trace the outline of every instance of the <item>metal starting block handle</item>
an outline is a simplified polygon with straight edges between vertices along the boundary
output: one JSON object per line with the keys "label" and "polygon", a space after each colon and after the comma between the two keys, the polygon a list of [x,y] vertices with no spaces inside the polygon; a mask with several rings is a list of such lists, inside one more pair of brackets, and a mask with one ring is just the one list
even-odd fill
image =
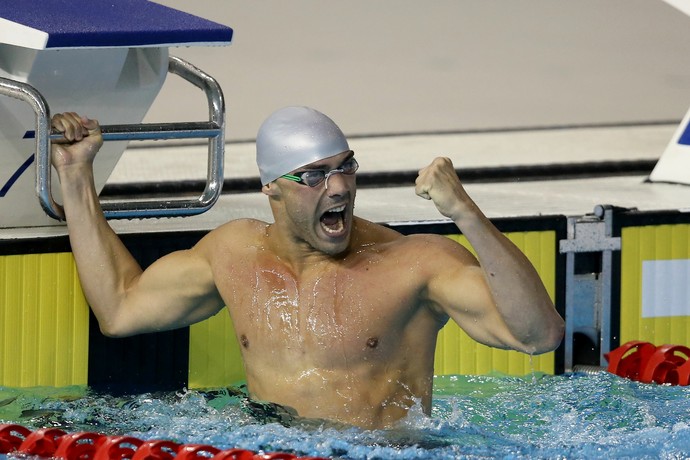
{"label": "metal starting block handle", "polygon": [[[215,122],[210,121],[208,122],[187,122],[156,124],[157,123],[126,125],[109,125],[101,126],[102,137],[104,141],[156,140],[168,139],[209,138],[213,138],[217,136],[219,127]],[[70,143],[64,137],[62,133],[55,132],[51,132],[50,139],[51,143],[63,144]]]}
{"label": "metal starting block handle", "polygon": [[[101,126],[104,141],[159,140],[201,138],[208,139],[207,183],[202,193],[197,199],[129,201],[109,201],[100,203],[107,219],[118,218],[175,217],[201,214],[211,208],[220,195],[223,182],[225,114],[224,98],[220,87],[216,80],[184,60],[171,56],[169,60],[168,71],[181,77],[204,91],[207,98],[209,110],[209,121],[154,124],[107,125]],[[36,114],[36,129],[35,133],[36,153],[36,193],[43,209],[48,216],[60,220],[65,220],[64,208],[54,200],[51,190],[51,177],[52,173],[50,149],[50,142],[65,142],[62,134],[51,134],[50,110],[44,97],[30,85],[6,79],[0,79],[0,93],[24,101],[30,105]]]}

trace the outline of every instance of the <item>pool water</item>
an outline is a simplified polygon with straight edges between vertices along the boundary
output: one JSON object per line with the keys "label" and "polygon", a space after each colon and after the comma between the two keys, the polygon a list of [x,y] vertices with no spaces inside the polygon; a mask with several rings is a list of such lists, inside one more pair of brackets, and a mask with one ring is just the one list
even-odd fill
{"label": "pool water", "polygon": [[435,378],[435,393],[432,417],[426,417],[416,407],[396,428],[370,431],[306,420],[287,426],[269,413],[262,421],[250,414],[233,389],[155,393],[121,396],[95,392],[81,387],[16,389],[0,387],[0,423],[19,423],[30,429],[52,426],[68,431],[95,431],[105,434],[128,434],[143,439],[167,439],[182,443],[202,443],[225,449],[235,447],[257,451],[278,451],[346,459],[423,459],[494,458],[522,459],[547,458],[600,458],[673,459],[690,458],[690,388],[637,383],[604,372],[595,374],[531,375],[521,378],[501,376],[444,376]]}

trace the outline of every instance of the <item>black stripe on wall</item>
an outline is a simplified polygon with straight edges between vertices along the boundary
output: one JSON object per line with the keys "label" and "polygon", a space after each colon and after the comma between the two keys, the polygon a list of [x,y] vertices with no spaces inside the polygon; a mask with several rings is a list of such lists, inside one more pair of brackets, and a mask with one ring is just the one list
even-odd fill
{"label": "black stripe on wall", "polygon": [[[123,393],[179,389],[187,386],[188,380],[189,346],[189,328],[157,333],[146,334],[125,338],[108,338],[101,334],[95,317],[91,313],[90,324],[90,338],[88,372],[88,384],[95,389]],[[203,236],[203,232],[174,233],[123,235],[121,239],[144,269],[159,258],[173,251],[190,248]]]}

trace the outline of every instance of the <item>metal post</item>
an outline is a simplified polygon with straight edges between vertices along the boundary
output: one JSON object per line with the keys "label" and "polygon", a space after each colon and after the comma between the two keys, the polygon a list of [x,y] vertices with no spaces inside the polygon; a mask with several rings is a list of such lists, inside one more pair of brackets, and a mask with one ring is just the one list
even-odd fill
{"label": "metal post", "polygon": [[[621,249],[620,237],[613,237],[613,207],[606,205],[597,205],[592,215],[568,218],[567,239],[560,241],[560,252],[566,254],[565,357],[564,367],[566,372],[571,372],[578,364],[606,366],[604,355],[611,350],[612,266],[613,252]],[[597,363],[575,363],[575,337],[590,340],[593,350],[588,350],[598,356]]]}
{"label": "metal post", "polygon": [[[210,209],[220,196],[223,180],[225,128],[225,106],[221,88],[213,78],[192,65],[176,57],[170,57],[168,72],[178,75],[206,93],[209,110],[209,120],[202,122],[182,122],[176,123],[116,125],[102,126],[103,137],[105,141],[196,138],[208,138],[208,162],[206,187],[197,199],[117,201],[101,203],[106,218],[131,218],[188,216],[202,213]],[[0,78],[0,94],[18,99],[29,104],[36,114],[35,144],[36,148],[36,194],[45,213],[54,219],[65,220],[64,208],[54,200],[51,190],[51,179],[52,173],[50,153],[50,142],[60,142],[62,136],[50,133],[50,109],[44,97],[34,88],[28,84]]]}

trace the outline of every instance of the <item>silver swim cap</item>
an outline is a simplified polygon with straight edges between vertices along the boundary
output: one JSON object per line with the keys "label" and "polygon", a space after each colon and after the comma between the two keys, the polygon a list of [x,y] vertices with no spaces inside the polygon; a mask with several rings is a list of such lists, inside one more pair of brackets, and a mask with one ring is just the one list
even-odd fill
{"label": "silver swim cap", "polygon": [[263,186],[290,172],[301,167],[319,160],[327,158],[349,150],[348,142],[340,129],[330,118],[318,111],[307,107],[288,107],[276,111],[266,119],[259,129],[256,141],[256,157]]}

